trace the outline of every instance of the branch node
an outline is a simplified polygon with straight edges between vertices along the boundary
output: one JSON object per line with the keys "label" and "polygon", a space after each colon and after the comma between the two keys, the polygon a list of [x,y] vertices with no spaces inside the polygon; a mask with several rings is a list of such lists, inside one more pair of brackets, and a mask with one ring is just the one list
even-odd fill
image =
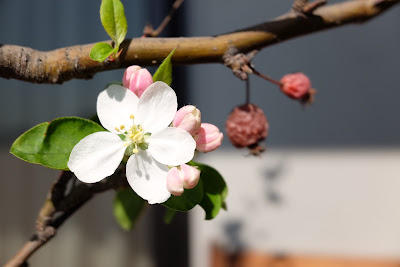
{"label": "branch node", "polygon": [[303,13],[303,8],[308,4],[309,0],[295,0],[292,5],[292,10],[297,13]]}
{"label": "branch node", "polygon": [[292,6],[292,11],[301,16],[308,16],[313,15],[313,12],[320,7],[326,4],[328,2],[325,0],[318,0],[311,2],[310,2],[307,0],[295,0]]}
{"label": "branch node", "polygon": [[144,28],[143,30],[143,34],[142,37],[155,37],[156,35],[155,36],[155,31],[153,27],[150,23],[147,23]]}
{"label": "branch node", "polygon": [[37,233],[37,239],[41,241],[46,242],[51,239],[51,238],[55,236],[56,232],[56,229],[54,227],[50,226],[46,226],[43,230]]}
{"label": "branch node", "polygon": [[328,2],[325,0],[319,0],[309,3],[307,3],[303,8],[302,12],[308,15],[312,15],[315,10],[322,6],[326,4]]}
{"label": "branch node", "polygon": [[248,78],[248,74],[249,74],[253,73],[252,69],[253,67],[251,61],[258,52],[258,50],[254,50],[250,52],[247,54],[242,53],[238,53],[238,51],[236,47],[230,46],[223,56],[224,65],[230,68],[231,68],[232,71],[234,75],[242,80],[247,80]]}

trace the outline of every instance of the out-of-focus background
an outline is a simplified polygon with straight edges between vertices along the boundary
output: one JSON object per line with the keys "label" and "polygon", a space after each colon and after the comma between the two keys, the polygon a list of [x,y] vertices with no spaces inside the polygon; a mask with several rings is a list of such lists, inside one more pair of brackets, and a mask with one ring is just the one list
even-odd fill
{"label": "out-of-focus background", "polygon": [[[348,266],[369,266],[398,266],[400,262],[400,110],[398,103],[400,96],[400,56],[399,7],[395,7],[381,16],[361,25],[351,25],[298,38],[262,50],[253,62],[258,70],[277,79],[290,72],[301,71],[310,76],[314,87],[318,90],[315,103],[307,108],[284,96],[276,87],[257,77],[251,77],[252,101],[264,110],[270,123],[270,132],[267,142],[267,152],[259,157],[249,157],[247,150],[234,150],[226,139],[220,151],[199,156],[198,161],[210,164],[221,172],[228,184],[227,212],[223,211],[214,221],[204,221],[203,211],[196,208],[188,214],[180,214],[170,226],[162,223],[163,209],[157,205],[148,209],[132,232],[123,232],[112,218],[113,191],[97,196],[62,226],[55,238],[31,258],[31,266],[233,266],[238,263],[244,266],[327,266]],[[3,174],[0,182],[0,264],[5,263],[32,234],[36,216],[50,186],[59,172],[20,161],[8,152],[12,142],[24,131],[41,122],[62,116],[90,116],[95,113],[95,98],[108,82],[121,80],[123,69],[97,74],[93,79],[69,81],[62,85],[41,85],[12,80],[0,80],[2,95],[0,102],[1,126],[0,139],[0,166]],[[49,50],[72,45],[96,42],[107,39],[98,16],[100,1],[0,0],[1,43],[27,46],[40,50]],[[290,8],[292,1],[232,0],[185,1],[165,36],[195,36],[214,35],[257,24],[282,14]],[[218,64],[177,67],[174,72],[174,86],[180,97],[180,105],[195,104],[202,112],[203,120],[215,124],[224,131],[224,121],[233,107],[244,102],[244,83],[233,76],[229,69]],[[146,21],[158,26],[173,1],[146,1],[123,1],[128,21],[128,38],[140,36]]]}

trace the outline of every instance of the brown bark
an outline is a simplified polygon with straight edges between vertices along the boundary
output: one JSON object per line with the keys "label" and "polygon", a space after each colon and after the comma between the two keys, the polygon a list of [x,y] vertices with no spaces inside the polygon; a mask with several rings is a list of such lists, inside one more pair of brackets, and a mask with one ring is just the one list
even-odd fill
{"label": "brown bark", "polygon": [[234,32],[211,37],[163,38],[138,38],[125,40],[121,46],[122,52],[118,60],[113,62],[107,61],[101,63],[93,61],[88,57],[93,44],[81,45],[57,49],[52,51],[43,52],[24,47],[12,45],[0,45],[0,76],[4,78],[11,78],[36,83],[62,83],[71,79],[90,79],[98,72],[121,68],[134,64],[145,66],[158,65],[173,49],[177,48],[172,60],[173,64],[221,63],[224,55],[231,46],[235,47],[239,53],[245,53],[257,49],[261,49],[279,42],[310,33],[352,23],[362,22],[374,17],[396,4],[400,2],[400,0],[354,0],[337,4],[320,7],[311,14],[306,13],[302,14],[292,11],[271,21]]}

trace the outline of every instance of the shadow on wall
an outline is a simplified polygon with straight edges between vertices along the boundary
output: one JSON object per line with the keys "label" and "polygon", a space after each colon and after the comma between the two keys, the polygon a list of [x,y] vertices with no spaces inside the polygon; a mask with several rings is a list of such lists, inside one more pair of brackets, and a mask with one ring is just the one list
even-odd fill
{"label": "shadow on wall", "polygon": [[274,166],[269,167],[264,171],[264,175],[262,177],[266,178],[265,179],[266,185],[266,198],[269,203],[277,205],[282,204],[284,200],[281,194],[276,187],[279,183],[282,178],[282,175],[284,175],[285,169],[285,162],[283,158],[276,162]]}

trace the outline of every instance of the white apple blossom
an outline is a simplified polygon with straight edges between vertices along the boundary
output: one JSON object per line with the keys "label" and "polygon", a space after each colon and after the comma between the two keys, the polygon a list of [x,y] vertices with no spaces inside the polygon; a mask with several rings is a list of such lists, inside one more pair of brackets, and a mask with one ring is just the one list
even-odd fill
{"label": "white apple blossom", "polygon": [[72,150],[68,164],[69,169],[74,172],[78,179],[87,183],[95,183],[114,173],[125,155],[129,156],[126,166],[126,174],[129,184],[136,193],[151,204],[165,202],[170,196],[166,182],[169,166],[177,166],[193,159],[196,143],[191,135],[187,131],[173,127],[169,127],[177,111],[177,99],[174,90],[162,82],[155,82],[146,89],[139,99],[134,93],[121,86],[112,85],[100,93],[97,100],[97,111],[100,122],[109,132],[97,132],[83,138]]}

